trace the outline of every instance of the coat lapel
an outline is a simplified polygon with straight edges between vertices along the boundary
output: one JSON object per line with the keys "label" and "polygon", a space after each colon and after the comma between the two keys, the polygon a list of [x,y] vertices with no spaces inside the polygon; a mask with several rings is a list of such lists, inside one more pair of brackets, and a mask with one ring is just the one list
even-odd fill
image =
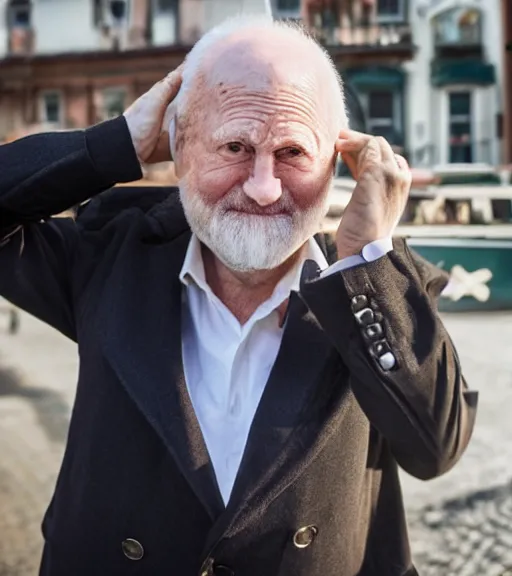
{"label": "coat lapel", "polygon": [[325,368],[333,356],[333,350],[327,338],[310,313],[297,292],[291,293],[283,338],[277,359],[271,373],[251,427],[245,451],[228,506],[213,530],[209,541],[214,542],[216,538],[238,532],[258,509],[260,504],[278,495],[303,469],[310,448],[318,438],[317,419],[311,424],[311,405],[319,388]]}
{"label": "coat lapel", "polygon": [[181,472],[212,518],[217,518],[224,508],[209,455],[187,390],[182,363],[181,330],[182,287],[179,277],[191,233],[184,233],[172,242],[144,243],[139,240],[130,245],[129,252],[117,260],[106,288],[99,317],[103,323],[101,342],[104,354],[129,394],[172,454]]}
{"label": "coat lapel", "polygon": [[325,423],[311,416],[310,404],[318,395],[322,382],[332,382],[332,374],[325,378],[324,372],[334,351],[327,338],[297,293],[291,294],[281,347],[253,421],[242,461],[227,509],[223,502],[203,436],[189,396],[184,376],[181,343],[182,286],[179,278],[190,236],[190,231],[183,232],[173,241],[164,241],[169,232],[161,224],[153,242],[132,242],[128,253],[118,258],[101,299],[101,343],[104,353],[126,390],[173,456],[181,472],[215,523],[208,540],[210,544],[223,534],[233,534],[242,529],[259,508],[258,503],[275,497],[300,474],[320,446],[317,441],[320,429]]}

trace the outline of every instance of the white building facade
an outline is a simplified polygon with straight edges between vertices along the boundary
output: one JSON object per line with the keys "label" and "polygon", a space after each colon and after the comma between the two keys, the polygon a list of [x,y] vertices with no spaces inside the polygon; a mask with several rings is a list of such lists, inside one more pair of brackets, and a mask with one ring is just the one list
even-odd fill
{"label": "white building facade", "polygon": [[[270,0],[0,0],[0,59],[10,54],[52,54],[110,49],[115,41],[120,49],[141,47],[148,44],[155,46],[167,46],[177,44],[191,45],[209,29],[228,17],[244,11],[248,13],[261,12]],[[299,0],[292,0],[294,2],[299,6]]]}
{"label": "white building facade", "polygon": [[406,137],[411,164],[417,166],[431,166],[465,163],[480,163],[496,165],[501,162],[502,73],[503,67],[499,0],[413,0],[411,7],[410,19],[417,52],[415,58],[405,65],[407,73],[406,92]]}

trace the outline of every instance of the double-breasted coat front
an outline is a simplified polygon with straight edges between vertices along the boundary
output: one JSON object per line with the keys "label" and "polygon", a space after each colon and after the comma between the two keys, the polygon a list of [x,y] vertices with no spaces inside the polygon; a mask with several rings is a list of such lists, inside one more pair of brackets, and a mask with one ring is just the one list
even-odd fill
{"label": "double-breasted coat front", "polygon": [[[455,351],[436,310],[436,299],[447,281],[440,272],[411,253],[403,240],[396,240],[394,251],[372,263],[322,278],[311,261],[304,268],[300,292],[290,295],[282,344],[256,413],[230,501],[224,507],[204,440],[187,391],[182,365],[180,312],[182,291],[179,275],[190,235],[177,195],[166,190],[108,189],[117,182],[139,179],[140,170],[123,117],[83,131],[34,136],[0,148],[0,294],[77,341],[80,358],[78,385],[65,453],[55,491],[43,522],[45,544],[41,572],[42,576],[409,576],[416,574],[411,561],[397,467],[421,479],[433,478],[455,465],[469,441],[475,417],[476,393],[467,390]],[[90,198],[75,220],[49,217]],[[391,368],[380,360],[391,353],[396,362]],[[321,236],[319,245],[333,258]]]}

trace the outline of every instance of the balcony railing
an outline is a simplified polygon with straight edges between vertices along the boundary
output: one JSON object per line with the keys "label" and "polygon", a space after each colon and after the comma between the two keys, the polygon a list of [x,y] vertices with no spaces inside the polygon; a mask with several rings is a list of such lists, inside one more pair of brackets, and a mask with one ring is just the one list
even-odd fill
{"label": "balcony railing", "polygon": [[410,25],[401,23],[400,24],[390,23],[365,23],[359,25],[339,27],[312,27],[311,31],[318,41],[327,46],[363,46],[384,47],[406,45],[412,45],[412,35]]}

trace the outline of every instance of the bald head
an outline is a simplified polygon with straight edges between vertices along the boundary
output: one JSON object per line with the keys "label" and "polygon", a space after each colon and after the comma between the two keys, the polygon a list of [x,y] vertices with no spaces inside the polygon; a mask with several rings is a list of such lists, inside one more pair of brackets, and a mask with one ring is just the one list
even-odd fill
{"label": "bald head", "polygon": [[[195,115],[202,99],[216,97],[221,92],[233,87],[244,87],[252,91],[273,93],[284,85],[313,95],[318,104],[321,121],[327,125],[331,136],[335,138],[339,131],[348,125],[341,79],[329,55],[300,27],[292,23],[276,22],[268,18],[248,18],[236,18],[229,20],[205,34],[189,53],[184,63],[182,88],[172,108],[172,114],[179,119],[191,111]],[[174,152],[176,125],[171,121],[171,144]]]}
{"label": "bald head", "polygon": [[192,230],[205,246],[230,269],[243,271],[277,268],[294,254],[318,229],[325,212],[336,159],[335,142],[340,130],[347,127],[341,82],[332,62],[319,46],[298,27],[269,20],[243,20],[237,19],[214,29],[199,41],[186,59],[181,90],[174,103],[175,141],[173,151],[183,207]]}

